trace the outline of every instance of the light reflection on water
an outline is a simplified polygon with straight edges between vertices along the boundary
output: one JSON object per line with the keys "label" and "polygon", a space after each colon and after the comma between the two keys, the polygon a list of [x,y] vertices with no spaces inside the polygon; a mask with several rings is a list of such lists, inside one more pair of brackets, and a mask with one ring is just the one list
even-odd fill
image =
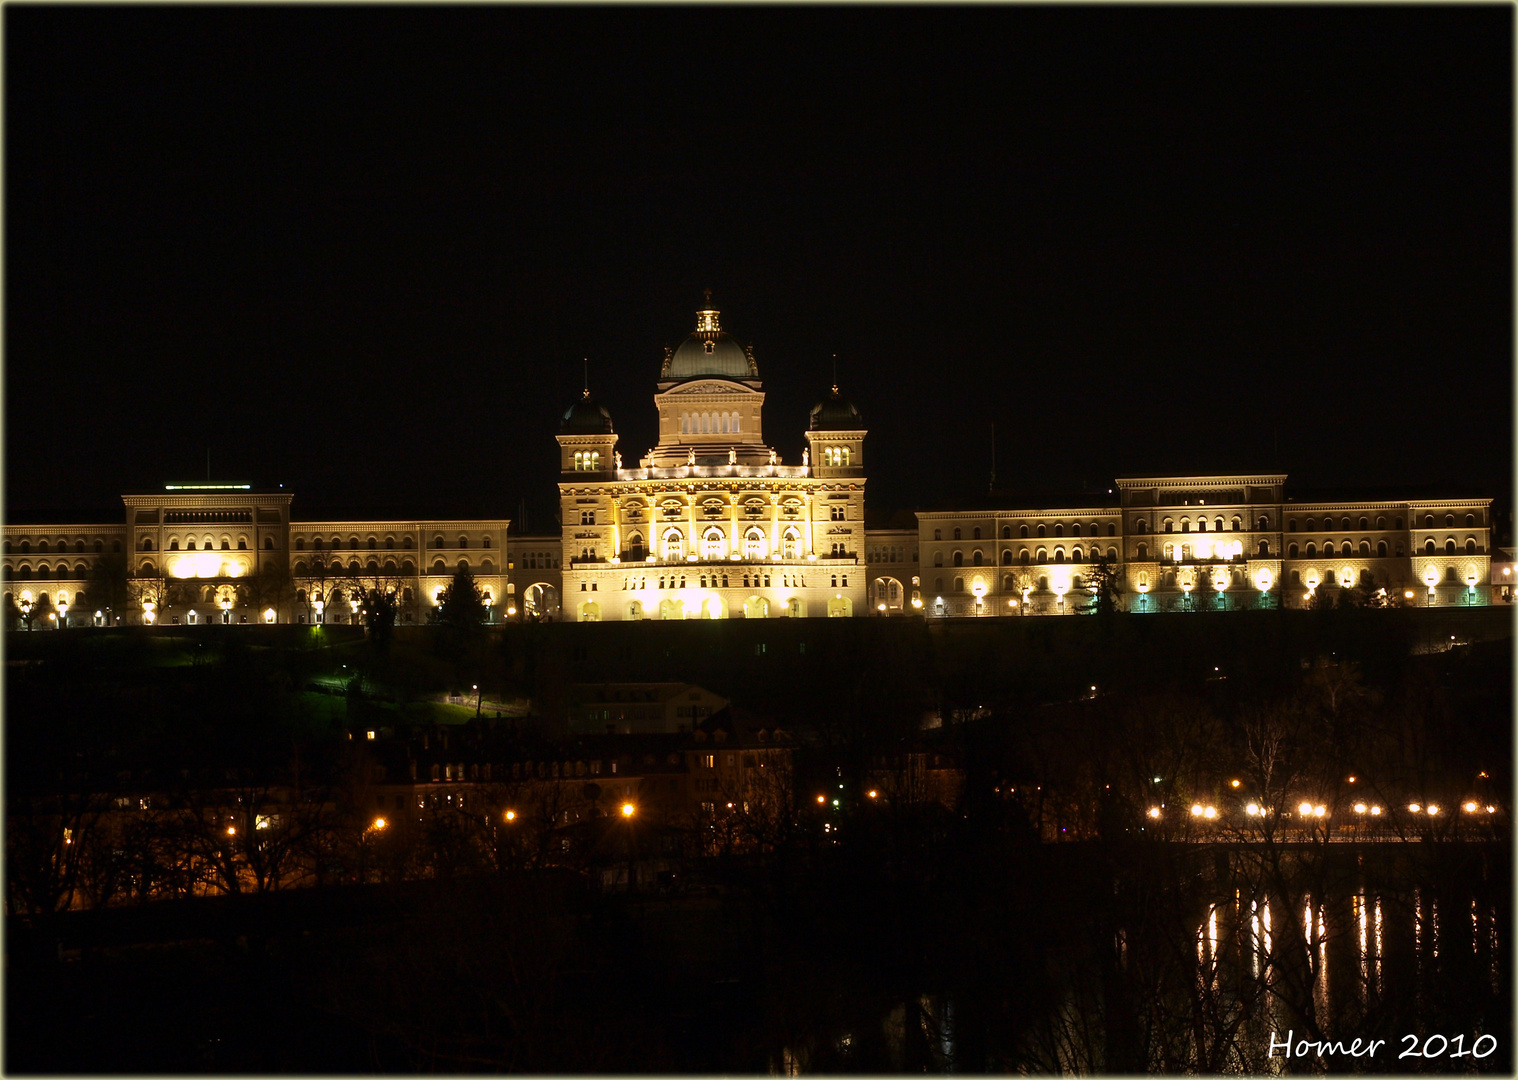
{"label": "light reflection on water", "polygon": [[[1195,1001],[1226,1025],[1238,1021],[1221,1066],[1225,1071],[1282,1073],[1287,1067],[1284,1057],[1267,1053],[1270,1038],[1294,1028],[1301,1037],[1306,1015],[1326,1038],[1352,1038],[1405,996],[1409,1010],[1429,994],[1457,959],[1499,994],[1507,974],[1502,966],[1500,907],[1487,897],[1443,894],[1444,909],[1428,887],[1390,894],[1363,879],[1347,890],[1291,898],[1243,891],[1194,911],[1189,951],[1195,951]],[[942,1072],[976,1065],[958,1060],[955,995],[944,993],[897,1000],[871,1031],[838,1027],[822,1043],[813,1039],[778,1050],[771,1059],[771,1075],[847,1071],[852,1046],[879,1045],[891,1071]],[[1040,1035],[1029,1035],[1011,1055],[997,1059],[1001,1069],[1079,1074],[1108,1071],[1105,1020],[1093,1018],[1092,1007],[1102,999],[1079,983],[1091,973],[1080,970],[1046,1007]],[[1142,986],[1146,964],[1153,961],[1154,940],[1137,927],[1120,927],[1107,940],[1112,968]],[[1470,960],[1438,957],[1443,929],[1447,948],[1469,902]],[[1158,1056],[1151,1045],[1148,1067],[1153,1071],[1210,1071],[1199,1047],[1191,1060]],[[1462,912],[1456,924],[1440,925],[1451,911]],[[1077,933],[1060,936],[1065,945],[1077,942]],[[1188,949],[1185,937],[1174,943]]]}

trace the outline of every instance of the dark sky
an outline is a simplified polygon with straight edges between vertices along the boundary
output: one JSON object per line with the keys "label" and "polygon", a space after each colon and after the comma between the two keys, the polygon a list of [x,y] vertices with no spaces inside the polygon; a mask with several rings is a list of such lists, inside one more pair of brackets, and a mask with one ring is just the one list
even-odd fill
{"label": "dark sky", "polygon": [[633,461],[654,442],[652,395],[663,352],[689,332],[706,286],[730,331],[753,346],[766,389],[765,436],[790,460],[799,458],[807,412],[837,373],[866,418],[871,510],[908,509],[985,491],[994,422],[1000,481],[1065,487],[1128,473],[1286,469],[1298,483],[1507,491],[1512,453],[1512,7],[932,7],[920,9],[384,7],[98,8],[6,5],[6,507],[119,507],[119,492],[204,476],[208,447],[215,476],[293,489],[298,514],[337,504],[516,516],[522,500],[541,529],[555,507],[557,418],[580,391],[582,357]]}

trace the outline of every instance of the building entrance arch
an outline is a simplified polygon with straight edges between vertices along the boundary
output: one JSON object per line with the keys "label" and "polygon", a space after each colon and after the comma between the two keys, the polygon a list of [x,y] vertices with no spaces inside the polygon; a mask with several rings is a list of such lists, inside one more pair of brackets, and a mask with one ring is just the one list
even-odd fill
{"label": "building entrance arch", "polygon": [[524,594],[524,613],[528,618],[540,621],[557,619],[560,611],[560,599],[558,589],[548,583],[535,583],[527,588]]}
{"label": "building entrance arch", "polygon": [[751,595],[743,605],[744,617],[750,619],[767,618],[769,613],[768,599]]}

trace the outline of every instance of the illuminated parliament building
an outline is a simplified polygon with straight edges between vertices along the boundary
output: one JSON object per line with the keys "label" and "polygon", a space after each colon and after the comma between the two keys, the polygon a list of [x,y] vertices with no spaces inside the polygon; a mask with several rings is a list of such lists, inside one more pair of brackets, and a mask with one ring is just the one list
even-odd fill
{"label": "illuminated parliament building", "polygon": [[[5,523],[3,569],[7,611],[23,611],[33,628],[117,624],[357,622],[367,590],[394,593],[401,623],[424,623],[457,570],[469,569],[486,597],[491,620],[641,621],[673,619],[883,617],[1012,617],[1086,613],[1099,583],[1116,608],[1136,613],[1320,606],[1350,592],[1358,602],[1439,607],[1511,602],[1512,553],[1493,551],[1492,499],[1299,501],[1288,495],[1284,474],[1122,477],[1097,504],[918,511],[916,530],[865,528],[865,421],[837,387],[810,412],[801,462],[785,461],[764,439],[763,388],[755,355],[726,332],[708,298],[691,333],[664,357],[656,379],[657,444],[634,462],[624,461],[610,413],[585,392],[558,424],[560,534],[508,537],[509,519],[307,521],[291,518],[291,493],[236,484],[179,484],[123,496],[123,518],[101,524]],[[115,559],[126,586],[102,600],[98,569]]]}

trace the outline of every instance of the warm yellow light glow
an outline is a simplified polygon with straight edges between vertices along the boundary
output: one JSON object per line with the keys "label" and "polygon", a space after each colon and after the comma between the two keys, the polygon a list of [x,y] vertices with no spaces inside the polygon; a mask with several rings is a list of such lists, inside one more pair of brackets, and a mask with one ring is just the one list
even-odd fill
{"label": "warm yellow light glow", "polygon": [[1370,812],[1371,816],[1379,816],[1383,809],[1378,805],[1371,805]]}
{"label": "warm yellow light glow", "polygon": [[1313,808],[1311,803],[1304,802],[1299,804],[1298,811],[1300,815],[1305,817],[1311,815]]}
{"label": "warm yellow light glow", "polygon": [[236,831],[235,827],[229,825],[226,831],[228,835],[235,835]]}
{"label": "warm yellow light glow", "polygon": [[1354,804],[1354,813],[1361,814],[1367,813],[1367,806],[1363,803],[1358,803]]}
{"label": "warm yellow light glow", "polygon": [[1194,816],[1202,816],[1204,809],[1200,804],[1194,804],[1191,808],[1191,814]]}
{"label": "warm yellow light glow", "polygon": [[1474,801],[1469,801],[1464,804],[1465,811],[1469,813],[1477,812],[1478,806]]}
{"label": "warm yellow light glow", "polygon": [[1357,777],[1352,775],[1347,778],[1347,782],[1352,784],[1357,782]]}
{"label": "warm yellow light glow", "polygon": [[873,789],[868,792],[868,797],[873,799],[877,798],[878,794],[876,790]]}
{"label": "warm yellow light glow", "polygon": [[276,612],[271,607],[264,612],[265,623],[272,624],[276,621]]}
{"label": "warm yellow light glow", "polygon": [[818,795],[816,800],[820,805],[825,803],[825,795]]}
{"label": "warm yellow light glow", "polygon": [[1323,805],[1319,805],[1313,808],[1313,813],[1315,817],[1323,817],[1326,813],[1326,807]]}
{"label": "warm yellow light glow", "polygon": [[1404,593],[1404,598],[1409,600],[1413,598],[1414,594],[1413,590],[1406,590]]}
{"label": "warm yellow light glow", "polygon": [[624,803],[621,808],[621,812],[624,817],[631,817],[635,811],[634,805],[630,803]]}
{"label": "warm yellow light glow", "polygon": [[1250,801],[1245,807],[1246,813],[1250,816],[1258,816],[1260,813],[1260,808],[1258,804]]}
{"label": "warm yellow light glow", "polygon": [[377,818],[374,822],[372,828],[376,830],[382,830],[386,828],[388,823],[385,818]]}
{"label": "warm yellow light glow", "polygon": [[1157,819],[1161,817],[1161,811],[1159,807],[1151,807],[1148,811],[1148,816],[1152,819]]}
{"label": "warm yellow light glow", "polygon": [[1205,818],[1210,820],[1216,818],[1217,812],[1214,807],[1209,806],[1204,809],[1203,814]]}
{"label": "warm yellow light glow", "polygon": [[1488,805],[1484,808],[1488,814],[1494,814],[1496,811],[1496,807],[1492,805]]}
{"label": "warm yellow light glow", "polygon": [[1427,808],[1427,814],[1430,816],[1435,816],[1440,812],[1440,808],[1437,805],[1431,804]]}
{"label": "warm yellow light glow", "polygon": [[1241,786],[1241,781],[1237,779],[1230,780],[1230,786],[1236,789]]}
{"label": "warm yellow light glow", "polygon": [[504,815],[504,820],[507,822],[513,822],[517,816],[514,810],[507,810]]}

